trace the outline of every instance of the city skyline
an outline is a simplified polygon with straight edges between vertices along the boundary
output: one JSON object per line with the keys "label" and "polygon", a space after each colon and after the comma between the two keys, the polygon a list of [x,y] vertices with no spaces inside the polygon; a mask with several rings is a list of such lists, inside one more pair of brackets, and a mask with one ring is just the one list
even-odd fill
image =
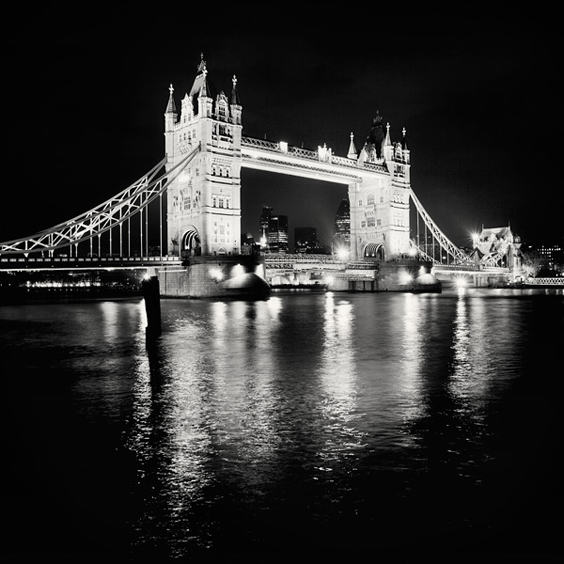
{"label": "city skyline", "polygon": [[[268,237],[269,219],[272,217],[284,217],[287,225],[288,252],[292,253],[297,252],[296,247],[297,232],[305,233],[308,230],[315,230],[315,239],[320,247],[330,251],[332,245],[332,241],[336,233],[335,216],[333,219],[332,230],[324,242],[318,235],[318,230],[316,225],[314,226],[310,220],[299,224],[295,222],[291,216],[283,212],[279,212],[272,206],[264,205],[254,229],[243,231],[242,234],[247,239],[249,234],[257,243],[268,243]],[[327,225],[329,223],[325,220],[323,224]]]}
{"label": "city skyline", "polygon": [[[454,16],[444,26],[416,27],[407,21],[393,29],[376,29],[353,18],[354,27],[329,20],[324,28],[313,31],[307,18],[295,22],[295,34],[250,24],[243,14],[215,35],[207,32],[204,20],[180,38],[159,22],[165,14],[141,7],[134,13],[123,7],[97,11],[76,26],[58,27],[56,9],[45,22],[40,9],[22,24],[22,38],[36,47],[33,60],[16,48],[5,66],[4,106],[10,110],[5,131],[10,141],[6,153],[5,201],[0,228],[0,240],[28,235],[74,217],[131,184],[164,155],[163,116],[171,81],[180,98],[193,82],[201,51],[207,60],[210,78],[220,90],[230,84],[232,74],[237,74],[245,134],[315,149],[326,142],[336,155],[346,156],[352,131],[357,149],[361,149],[377,110],[389,124],[392,141],[399,141],[404,126],[412,155],[412,187],[439,227],[458,245],[468,244],[471,232],[482,226],[497,227],[508,225],[527,242],[561,240],[563,232],[558,183],[544,180],[538,172],[548,156],[558,150],[557,126],[562,112],[556,101],[556,74],[552,71],[553,37],[529,25],[526,35],[521,27],[498,27],[495,22],[476,19],[474,28],[466,27]],[[242,231],[254,231],[257,213],[266,203],[276,208],[287,202],[286,215],[303,225],[300,214],[315,215],[320,241],[325,240],[337,205],[347,192],[343,186],[246,170],[242,174]],[[4,39],[13,46],[24,40],[15,37]]]}

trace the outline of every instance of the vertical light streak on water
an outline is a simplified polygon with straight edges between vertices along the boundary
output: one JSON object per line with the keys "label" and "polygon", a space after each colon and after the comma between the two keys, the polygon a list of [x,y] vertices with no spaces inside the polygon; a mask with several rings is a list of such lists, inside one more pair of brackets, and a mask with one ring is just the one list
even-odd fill
{"label": "vertical light streak on water", "polygon": [[[433,322],[425,316],[426,308],[433,298],[429,296],[419,296],[409,293],[404,295],[403,321],[403,335],[398,344],[401,348],[400,358],[396,382],[398,388],[396,393],[398,405],[404,423],[409,423],[422,415],[421,388],[421,364],[426,355],[423,349],[425,336],[428,329],[428,323]],[[404,434],[404,446],[411,442],[412,436],[408,434]]]}
{"label": "vertical light streak on water", "polygon": [[484,317],[484,304],[481,300],[472,304],[465,288],[459,288],[453,324],[453,336],[452,347],[454,354],[452,362],[452,374],[450,380],[450,390],[457,402],[458,410],[465,411],[470,408],[473,413],[477,413],[477,406],[481,404],[481,398],[486,390],[486,383],[490,376],[490,367],[492,363],[489,353],[488,341],[492,336],[491,332],[483,330],[488,325]]}
{"label": "vertical light streak on water", "polygon": [[274,298],[266,302],[249,303],[243,302],[164,302],[163,307],[165,319],[174,311],[174,324],[156,347],[148,350],[148,361],[140,354],[134,391],[135,397],[134,421],[129,442],[139,460],[138,489],[146,499],[145,510],[135,525],[139,547],[165,542],[171,533],[162,529],[165,523],[179,534],[171,544],[173,554],[180,554],[187,545],[209,547],[221,511],[218,506],[229,505],[231,496],[244,495],[248,504],[264,494],[265,486],[275,478],[277,465],[270,461],[279,443],[273,421],[276,398],[271,387],[273,370],[271,359],[281,308],[281,301]]}
{"label": "vertical light streak on water", "polygon": [[495,401],[497,394],[495,389],[501,389],[506,383],[508,377],[514,378],[515,362],[519,355],[516,349],[521,340],[517,313],[521,306],[519,302],[503,296],[492,294],[485,298],[470,294],[466,289],[459,289],[454,320],[452,348],[454,354],[451,366],[451,373],[449,389],[456,401],[457,408],[461,413],[465,413],[479,421],[483,418],[489,402]]}
{"label": "vertical light streak on water", "polygon": [[356,401],[356,362],[354,331],[354,307],[350,300],[345,299],[332,293],[327,293],[325,302],[322,343],[323,349],[317,371],[321,387],[322,396],[321,409],[324,419],[325,431],[323,435],[325,439],[318,453],[323,463],[319,468],[323,471],[332,471],[334,465],[355,454],[362,444],[363,433],[356,428],[356,420],[358,416]]}
{"label": "vertical light streak on water", "polygon": [[209,349],[210,323],[198,307],[187,308],[182,302],[162,303],[163,320],[171,328],[156,343],[139,352],[137,359],[136,380],[133,388],[134,402],[132,421],[127,443],[136,456],[137,480],[133,487],[135,497],[142,499],[142,509],[132,527],[138,550],[159,546],[168,540],[174,554],[196,539],[204,546],[208,543],[210,534],[205,522],[196,528],[184,516],[186,506],[202,502],[206,488],[210,486],[213,478],[207,467],[208,460],[213,457],[214,430],[210,425],[209,409],[214,392],[212,379],[215,371],[213,355],[201,354]]}
{"label": "vertical light streak on water", "polygon": [[222,459],[232,470],[236,478],[259,486],[265,480],[264,469],[269,468],[268,462],[275,451],[279,440],[276,432],[273,418],[277,399],[273,384],[273,376],[277,367],[272,365],[271,357],[278,325],[281,302],[273,298],[272,302],[233,302],[212,304],[212,323],[214,330],[212,350],[217,362],[215,377],[217,391],[216,414],[216,423]]}

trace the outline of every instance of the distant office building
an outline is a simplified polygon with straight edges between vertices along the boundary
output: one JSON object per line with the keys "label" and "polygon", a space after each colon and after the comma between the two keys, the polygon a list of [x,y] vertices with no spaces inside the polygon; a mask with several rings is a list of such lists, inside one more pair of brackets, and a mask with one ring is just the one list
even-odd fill
{"label": "distant office building", "polygon": [[273,214],[273,208],[271,207],[264,206],[261,213],[260,220],[260,237],[259,242],[262,248],[266,248],[268,244],[269,221]]}
{"label": "distant office building", "polygon": [[325,254],[326,250],[317,239],[317,233],[316,228],[310,227],[298,227],[294,229],[294,252],[298,254]]}
{"label": "distant office building", "polygon": [[564,243],[560,244],[556,243],[554,244],[540,244],[536,246],[536,250],[541,257],[546,260],[549,268],[553,268],[557,265],[561,265],[564,264]]}
{"label": "distant office building", "polygon": [[313,249],[317,247],[317,235],[316,228],[310,227],[296,227],[294,230],[294,252],[302,254],[313,252]]}
{"label": "distant office building", "polygon": [[273,253],[288,253],[288,220],[287,216],[281,215],[273,215],[269,218],[268,227],[268,252]]}
{"label": "distant office building", "polygon": [[335,217],[335,228],[333,240],[333,250],[341,248],[350,249],[350,206],[349,199],[346,198],[341,201]]}

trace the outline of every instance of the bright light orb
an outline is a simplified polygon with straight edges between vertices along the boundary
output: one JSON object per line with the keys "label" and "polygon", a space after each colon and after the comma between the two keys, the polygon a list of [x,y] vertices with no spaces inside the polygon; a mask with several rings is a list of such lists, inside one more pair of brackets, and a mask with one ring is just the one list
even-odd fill
{"label": "bright light orb", "polygon": [[211,278],[218,282],[222,280],[224,276],[223,273],[222,269],[218,267],[211,267],[209,271]]}
{"label": "bright light orb", "polygon": [[245,274],[245,269],[241,264],[237,264],[232,268],[231,273],[231,277],[240,276],[244,274]]}
{"label": "bright light orb", "polygon": [[459,276],[461,277],[456,277],[454,280],[455,286],[460,289],[468,287],[468,281],[466,278]]}
{"label": "bright light orb", "polygon": [[409,272],[405,271],[399,273],[399,280],[400,284],[405,285],[409,284],[413,281],[413,277]]}
{"label": "bright light orb", "polygon": [[349,252],[347,249],[343,248],[339,248],[336,253],[338,260],[346,261],[349,257]]}

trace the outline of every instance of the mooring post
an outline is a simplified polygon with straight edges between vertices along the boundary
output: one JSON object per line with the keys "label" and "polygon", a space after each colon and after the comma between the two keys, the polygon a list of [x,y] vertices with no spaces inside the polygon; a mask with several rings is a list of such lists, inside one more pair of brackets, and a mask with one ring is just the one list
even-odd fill
{"label": "mooring post", "polygon": [[147,339],[153,339],[157,337],[161,334],[161,321],[160,298],[159,280],[157,275],[155,269],[148,269],[146,274],[142,282],[142,290],[145,303],[147,318],[147,322],[146,333]]}

